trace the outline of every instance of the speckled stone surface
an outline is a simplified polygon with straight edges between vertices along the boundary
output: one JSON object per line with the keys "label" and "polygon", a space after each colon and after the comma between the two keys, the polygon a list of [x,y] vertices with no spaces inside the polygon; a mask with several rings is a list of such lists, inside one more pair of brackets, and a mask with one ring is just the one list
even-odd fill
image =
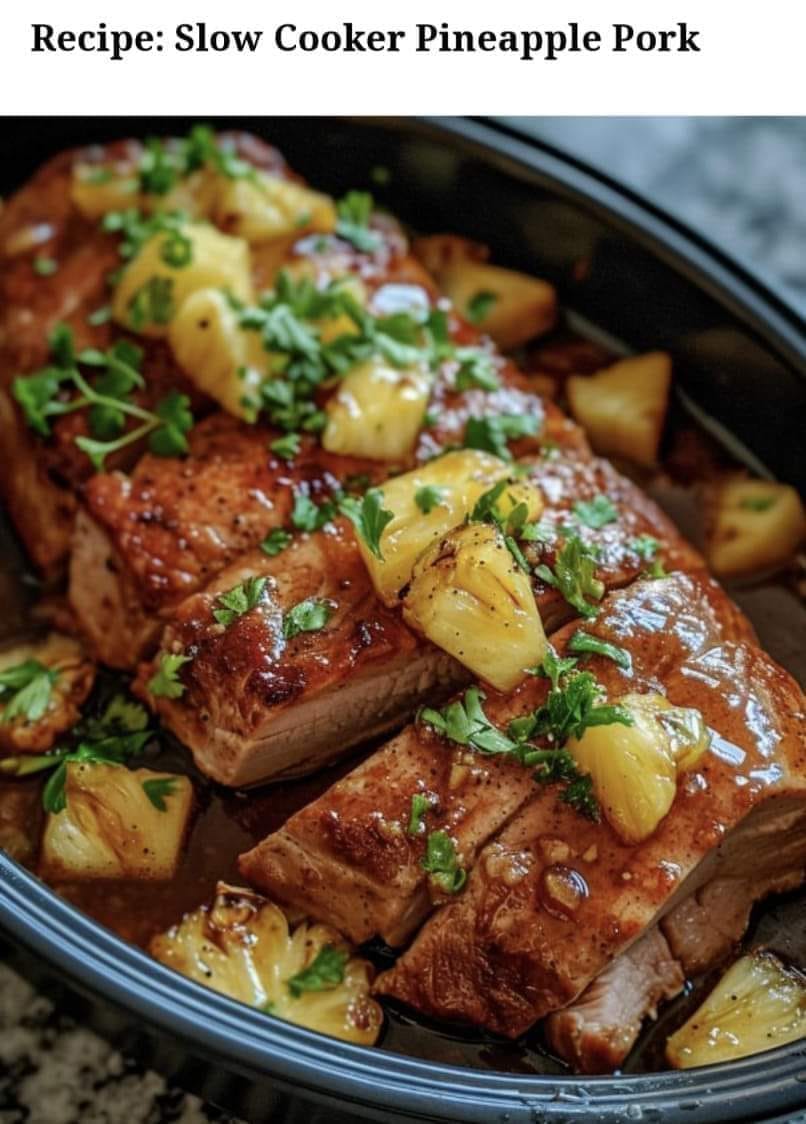
{"label": "speckled stone surface", "polygon": [[[632,185],[708,235],[716,243],[768,279],[806,314],[806,119],[709,119],[705,118],[551,119],[517,119],[517,123]],[[4,963],[0,962],[0,1124],[199,1124],[226,1119],[214,1108],[171,1088],[156,1074],[139,1070],[88,1030],[76,1025]]]}

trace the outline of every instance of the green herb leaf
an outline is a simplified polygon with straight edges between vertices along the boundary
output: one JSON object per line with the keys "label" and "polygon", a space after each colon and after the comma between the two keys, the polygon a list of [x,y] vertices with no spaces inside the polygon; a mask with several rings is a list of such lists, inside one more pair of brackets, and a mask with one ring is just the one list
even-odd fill
{"label": "green herb leaf", "polygon": [[455,700],[442,709],[424,708],[419,712],[418,720],[430,726],[440,734],[454,743],[468,746],[484,754],[497,755],[515,751],[516,743],[491,723],[484,712],[481,705],[484,696],[477,687],[471,687],[466,691],[462,701]]}
{"label": "green herb leaf", "polygon": [[633,538],[629,543],[629,548],[637,554],[641,558],[648,561],[654,557],[658,550],[660,545],[658,540],[652,536],[645,534]]}
{"label": "green herb leaf", "polygon": [[134,294],[128,303],[127,310],[129,322],[133,329],[139,331],[150,324],[167,325],[173,317],[175,310],[172,279],[155,275],[143,284]]}
{"label": "green herb leaf", "polygon": [[410,814],[407,829],[407,833],[412,836],[416,836],[420,834],[424,831],[424,817],[432,806],[432,801],[428,796],[423,793],[414,793],[411,798],[411,803]]}
{"label": "green herb leaf", "polygon": [[337,204],[338,221],[336,227],[337,235],[352,244],[359,252],[374,253],[382,242],[380,235],[368,228],[374,205],[373,197],[368,193],[350,190]]}
{"label": "green herb leaf", "polygon": [[353,524],[356,530],[374,556],[382,562],[383,558],[380,543],[381,537],[385,528],[394,519],[394,513],[383,507],[383,492],[377,488],[370,488],[360,502],[353,497],[342,497],[339,504],[339,509]]}
{"label": "green herb leaf", "polygon": [[32,265],[34,271],[38,276],[45,277],[53,275],[58,270],[58,263],[53,258],[42,256],[38,256],[34,258]]}
{"label": "green herb leaf", "polygon": [[166,797],[174,794],[178,777],[159,777],[143,781],[142,786],[144,792],[150,802],[159,812],[167,812]]}
{"label": "green herb leaf", "polygon": [[607,496],[600,494],[589,501],[577,501],[573,506],[573,511],[584,524],[592,529],[600,529],[606,525],[618,520],[618,510]]}
{"label": "green herb leaf", "polygon": [[592,548],[583,543],[577,536],[571,536],[556,555],[553,570],[544,564],[537,566],[534,572],[541,580],[558,589],[567,602],[586,618],[597,616],[598,608],[586,600],[586,595],[599,600],[604,596],[605,586],[601,581],[595,578],[596,555]]}
{"label": "green herb leaf", "polygon": [[230,626],[240,617],[255,608],[262,598],[267,581],[266,577],[251,577],[229,590],[218,595],[213,607],[212,614],[216,622],[226,627]]}
{"label": "green herb leaf", "polygon": [[420,861],[422,867],[443,892],[450,894],[458,893],[463,887],[467,879],[467,872],[460,866],[454,843],[444,831],[437,831],[429,834],[426,845],[426,853]]}
{"label": "green herb leaf", "polygon": [[629,671],[632,665],[631,656],[627,650],[583,631],[578,631],[573,634],[568,644],[568,650],[578,654],[593,654],[602,656],[611,660],[624,670]]}
{"label": "green herb leaf", "polygon": [[350,954],[329,944],[322,947],[312,962],[306,967],[287,981],[288,988],[293,998],[299,998],[304,992],[319,992],[333,989],[343,982],[345,968]]}
{"label": "green herb leaf", "polygon": [[458,348],[455,353],[456,358],[460,363],[455,379],[456,390],[462,392],[472,388],[479,388],[491,392],[500,388],[500,380],[493,359],[488,353],[479,349],[469,348]]}
{"label": "green herb leaf", "polygon": [[436,507],[441,505],[444,501],[446,494],[446,489],[442,487],[433,485],[425,485],[416,490],[415,495],[415,502],[420,511],[425,514],[429,513]]}
{"label": "green herb leaf", "polygon": [[466,312],[467,319],[473,324],[478,325],[485,320],[498,300],[498,296],[493,292],[484,290],[480,290],[473,295],[467,303]]}
{"label": "green herb leaf", "polygon": [[184,268],[192,262],[193,256],[193,248],[192,241],[179,230],[172,230],[164,239],[160,248],[160,256],[162,261],[171,268]]}
{"label": "green herb leaf", "polygon": [[288,531],[280,528],[274,528],[260,544],[260,549],[269,556],[273,557],[279,554],[289,546],[293,537]]}
{"label": "green herb leaf", "polygon": [[296,530],[312,533],[329,524],[336,515],[336,503],[332,501],[326,501],[318,505],[302,492],[297,491],[295,495],[294,504],[291,515],[291,523]]}
{"label": "green herb leaf", "polygon": [[270,449],[277,456],[286,461],[292,460],[300,452],[301,436],[297,433],[292,432],[286,434],[282,437],[274,440],[270,443]]}
{"label": "green herb leaf", "polygon": [[147,683],[147,689],[153,696],[173,699],[181,697],[185,691],[185,685],[178,679],[178,673],[183,666],[190,661],[190,657],[182,654],[162,653],[160,656],[157,670]]}
{"label": "green herb leaf", "polygon": [[325,627],[333,612],[333,608],[329,602],[321,599],[308,598],[294,606],[283,616],[283,635],[288,640],[292,639],[301,633],[319,631]]}
{"label": "green herb leaf", "polygon": [[194,420],[190,407],[189,396],[173,391],[160,401],[155,408],[155,414],[160,423],[149,436],[149,450],[156,455],[166,457],[179,456],[188,452],[189,446],[186,434],[193,428]]}
{"label": "green herb leaf", "polygon": [[766,496],[757,495],[753,496],[747,496],[742,499],[739,505],[741,509],[757,512],[765,512],[774,506],[776,502],[776,497],[772,496]]}
{"label": "green herb leaf", "polygon": [[647,569],[642,573],[642,577],[650,579],[661,579],[669,576],[661,559],[655,558]]}
{"label": "green herb leaf", "polygon": [[464,447],[489,452],[505,460],[513,459],[506,442],[526,436],[534,436],[540,428],[539,419],[532,415],[509,415],[499,414],[484,418],[470,418],[467,423],[464,438]]}
{"label": "green herb leaf", "polygon": [[94,327],[101,326],[109,322],[112,316],[112,309],[110,305],[104,305],[95,310],[87,316],[87,323]]}
{"label": "green herb leaf", "polygon": [[66,790],[67,770],[66,760],[62,759],[44,786],[42,796],[43,805],[46,812],[54,814],[58,814],[66,808],[67,804]]}
{"label": "green herb leaf", "polygon": [[51,669],[34,659],[30,659],[0,672],[0,703],[3,707],[1,720],[4,724],[20,719],[29,722],[37,722],[45,713],[52,696],[52,689],[58,678],[58,672]]}

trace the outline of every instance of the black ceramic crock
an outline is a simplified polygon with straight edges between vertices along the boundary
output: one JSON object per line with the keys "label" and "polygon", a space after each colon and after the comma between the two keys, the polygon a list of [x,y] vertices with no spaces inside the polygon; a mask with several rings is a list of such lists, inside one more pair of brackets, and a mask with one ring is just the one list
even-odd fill
{"label": "black ceramic crock", "polygon": [[[749,464],[806,489],[803,437],[806,414],[806,347],[801,320],[777,296],[717,248],[647,202],[564,154],[496,125],[473,120],[281,119],[214,122],[251,129],[279,146],[293,166],[318,186],[333,192],[371,185],[383,168],[383,200],[400,218],[423,231],[450,230],[491,244],[498,261],[543,275],[557,285],[564,305],[633,348],[668,348],[675,356],[678,387],[705,424],[727,439]],[[0,852],[0,932],[26,969],[70,997],[78,1012],[120,1045],[191,1090],[253,1121],[432,1120],[506,1124],[635,1121],[692,1124],[719,1121],[784,1121],[806,1106],[806,1040],[736,1063],[688,1072],[594,1078],[515,1075],[439,1065],[385,1051],[358,1048],[313,1034],[217,995],[159,965],[82,914]],[[17,187],[45,158],[65,147],[123,136],[182,132],[190,122],[177,119],[5,119],[0,128],[0,191]]]}

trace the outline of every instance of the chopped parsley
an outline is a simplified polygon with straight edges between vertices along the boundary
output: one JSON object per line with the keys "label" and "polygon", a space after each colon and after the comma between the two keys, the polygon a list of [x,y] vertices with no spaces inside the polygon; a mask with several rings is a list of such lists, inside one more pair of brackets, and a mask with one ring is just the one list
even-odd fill
{"label": "chopped parsley", "polygon": [[415,502],[420,511],[424,514],[428,514],[435,508],[443,504],[446,496],[446,489],[442,487],[434,485],[425,485],[416,490],[415,495]]}
{"label": "chopped parsley", "polygon": [[94,327],[101,326],[109,322],[112,316],[112,309],[110,305],[104,305],[95,310],[87,316],[87,323]]}
{"label": "chopped parsley", "polygon": [[276,528],[271,531],[268,534],[260,544],[260,549],[266,554],[271,557],[278,555],[289,546],[293,538],[292,534],[284,529],[280,528]]}
{"label": "chopped parsley", "polygon": [[301,441],[300,433],[290,432],[281,437],[274,440],[270,443],[270,448],[272,452],[282,460],[289,461],[299,454]]}
{"label": "chopped parsley", "polygon": [[55,259],[43,256],[38,256],[33,259],[32,267],[37,276],[46,277],[53,275],[58,270],[58,264]]}
{"label": "chopped parsley", "polygon": [[498,300],[497,294],[493,292],[484,290],[480,290],[473,295],[468,302],[466,308],[466,315],[468,320],[475,325],[481,324],[487,317]]}
{"label": "chopped parsley", "polygon": [[183,268],[189,265],[193,258],[193,247],[191,239],[179,230],[172,230],[163,241],[160,250],[160,256],[162,261],[171,268]]}
{"label": "chopped parsley", "polygon": [[343,982],[345,969],[349,956],[348,952],[327,944],[321,948],[311,963],[287,981],[288,990],[294,998],[298,998],[304,993],[331,990]]}
{"label": "chopped parsley", "polygon": [[0,720],[3,724],[19,719],[29,722],[36,722],[45,714],[52,696],[52,689],[58,678],[58,672],[51,669],[34,659],[30,659],[0,672],[0,704],[3,708]]}
{"label": "chopped parsley", "polygon": [[167,812],[166,797],[174,794],[178,777],[159,777],[143,781],[142,786],[144,792],[150,802],[159,812]]}
{"label": "chopped parsley", "polygon": [[296,490],[291,516],[291,523],[296,530],[311,533],[319,530],[331,522],[337,513],[337,503],[333,500],[328,500],[318,505],[304,493]]}
{"label": "chopped parsley", "polygon": [[267,581],[266,577],[257,577],[253,576],[229,590],[218,595],[213,605],[212,614],[216,622],[226,627],[230,626],[239,618],[255,608],[262,598]]}
{"label": "chopped parsley", "polygon": [[154,275],[145,282],[134,294],[128,303],[127,310],[130,324],[136,331],[140,331],[150,323],[162,326],[169,324],[175,312],[175,304],[173,294],[174,279]]}
{"label": "chopped parsley", "polygon": [[641,576],[650,579],[661,579],[667,577],[668,573],[661,559],[655,558],[647,569],[643,571]]}
{"label": "chopped parsley", "polygon": [[181,668],[190,661],[190,657],[181,654],[169,653],[161,653],[157,669],[148,682],[147,689],[152,696],[172,699],[179,698],[185,693],[185,686],[179,679],[178,674]]}
{"label": "chopped parsley", "polygon": [[336,227],[337,235],[352,244],[354,248],[363,253],[374,253],[382,243],[381,235],[370,229],[369,225],[374,205],[373,196],[368,193],[350,190],[337,204],[338,219]]}
{"label": "chopped parsley", "polygon": [[593,654],[605,657],[613,661],[621,668],[628,671],[631,669],[632,663],[630,654],[627,650],[583,631],[576,631],[568,643],[568,650],[577,654]]}
{"label": "chopped parsley", "polygon": [[537,434],[540,427],[539,419],[533,415],[515,415],[499,414],[483,418],[470,418],[467,423],[464,436],[464,447],[488,452],[506,460],[513,459],[507,445],[508,441]]}
{"label": "chopped parsley", "polygon": [[427,813],[432,807],[432,799],[425,794],[419,792],[412,795],[411,802],[410,813],[407,828],[407,833],[411,836],[416,836],[423,833],[424,829],[424,818]]}
{"label": "chopped parsley", "polygon": [[601,601],[605,591],[604,583],[595,578],[596,555],[593,549],[582,542],[578,536],[572,535],[556,554],[553,569],[544,564],[538,565],[534,572],[542,580],[559,591],[568,603],[587,619],[597,615],[599,609],[586,600],[587,595]]}
{"label": "chopped parsley", "polygon": [[470,747],[486,755],[495,755],[511,753],[516,749],[516,743],[491,723],[484,712],[481,704],[484,696],[478,687],[471,687],[466,691],[462,700],[455,700],[441,710],[422,708],[418,714],[419,721],[431,726],[435,731],[454,743]]}
{"label": "chopped parsley", "polygon": [[473,388],[477,388],[492,392],[500,388],[500,381],[492,357],[487,353],[479,349],[469,348],[457,348],[455,354],[459,364],[455,379],[456,390],[462,392]]}
{"label": "chopped parsley", "polygon": [[157,138],[147,138],[138,169],[138,184],[141,191],[148,194],[165,195],[177,185],[179,181],[198,169],[207,166],[229,178],[256,178],[257,174],[255,167],[237,156],[231,143],[220,141],[209,127],[196,124],[185,139],[177,144],[163,141]]}
{"label": "chopped parsley", "polygon": [[456,894],[462,889],[467,879],[467,871],[460,866],[453,840],[443,830],[429,833],[426,845],[426,852],[420,861],[420,865],[430,876],[431,881],[447,894]]}
{"label": "chopped parsley", "polygon": [[573,506],[573,511],[583,524],[592,529],[597,530],[618,519],[618,510],[609,498],[603,494],[599,494],[589,501],[577,501]]}
{"label": "chopped parsley", "polygon": [[757,512],[764,512],[773,507],[777,499],[773,496],[766,496],[756,495],[754,496],[747,496],[742,499],[739,505],[741,509]]}
{"label": "chopped parsley", "polygon": [[629,543],[629,548],[633,551],[641,558],[648,561],[652,559],[656,554],[660,545],[659,541],[654,537],[647,534],[643,534],[632,539]]}
{"label": "chopped parsley", "polygon": [[332,615],[333,607],[331,603],[325,600],[313,598],[308,598],[292,607],[283,617],[283,636],[289,640],[304,632],[314,632],[323,629]]}
{"label": "chopped parsley", "polygon": [[170,236],[177,235],[184,237],[181,230],[188,220],[188,216],[181,212],[160,212],[149,216],[142,214],[137,208],[130,208],[125,210],[108,212],[102,219],[101,228],[108,233],[120,235],[121,240],[117,247],[121,258],[128,260],[134,257],[148,240],[157,234],[166,233]]}
{"label": "chopped parsley", "polygon": [[383,507],[383,492],[377,488],[370,488],[360,501],[353,497],[342,497],[339,507],[342,513],[350,519],[359,535],[370,551],[378,560],[383,561],[383,556],[380,544],[381,537],[385,528],[394,519],[394,513]]}

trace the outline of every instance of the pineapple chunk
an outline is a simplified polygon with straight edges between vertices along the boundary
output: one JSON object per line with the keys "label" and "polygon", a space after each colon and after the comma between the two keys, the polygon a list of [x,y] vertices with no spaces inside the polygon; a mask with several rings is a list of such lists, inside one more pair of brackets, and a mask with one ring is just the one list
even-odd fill
{"label": "pineapple chunk", "polygon": [[644,355],[624,359],[591,376],[571,375],[566,384],[570,407],[574,417],[586,431],[597,453],[622,457],[651,468],[656,462],[666,412],[671,381],[671,358],[664,352],[652,352]]}
{"label": "pineapple chunk", "polygon": [[417,562],[403,605],[403,615],[406,622],[500,691],[510,691],[526,677],[527,669],[540,663],[545,655],[547,642],[528,576],[518,566],[498,529],[488,524],[473,523],[456,529],[431,547]]}
{"label": "pineapple chunk", "polygon": [[688,1021],[668,1039],[666,1053],[668,1062],[676,1068],[690,1068],[735,1060],[803,1038],[806,1034],[806,978],[798,971],[785,965],[768,950],[759,949],[735,962],[728,970],[706,1000]]}
{"label": "pineapple chunk", "polygon": [[228,412],[249,421],[254,421],[259,407],[258,389],[265,376],[269,357],[262,345],[259,333],[239,327],[237,315],[222,292],[216,289],[200,289],[188,297],[182,304],[169,327],[169,340],[176,360],[191,380],[204,392],[214,399]]}
{"label": "pineapple chunk", "polygon": [[292,181],[265,174],[259,174],[254,177],[226,180],[220,189],[214,211],[214,220],[227,230],[251,243],[259,243],[287,236],[299,236],[307,232],[329,233],[335,230],[337,216],[335,206],[331,198]]}
{"label": "pineapple chunk", "polygon": [[[480,451],[463,450],[450,452],[421,467],[388,480],[383,487],[383,507],[392,512],[393,518],[384,529],[380,542],[382,558],[377,558],[359,537],[359,546],[376,590],[388,605],[396,605],[399,592],[409,581],[416,561],[426,548],[461,523],[470,513],[481,495],[510,473],[512,467],[496,457]],[[417,495],[427,488],[439,488],[439,501],[425,513],[417,504]]]}
{"label": "pineapple chunk", "polygon": [[380,358],[372,358],[350,369],[326,405],[328,420],[322,436],[322,445],[328,452],[377,460],[397,460],[407,458],[413,451],[430,395],[431,375],[425,366],[416,366],[400,369],[393,367]]}
{"label": "pineapple chunk", "polygon": [[557,304],[555,289],[546,282],[521,273],[482,262],[466,260],[448,266],[437,273],[436,279],[440,288],[463,316],[471,320],[504,350],[515,348],[544,333],[555,324]]}
{"label": "pineapple chunk", "polygon": [[587,727],[580,738],[572,737],[566,746],[581,771],[591,776],[595,793],[604,813],[614,830],[628,843],[638,843],[650,836],[670,809],[676,795],[678,774],[696,765],[710,744],[710,737],[700,714],[692,708],[674,708],[664,696],[654,693],[630,694],[617,701],[630,715],[633,725],[613,724]]}
{"label": "pineapple chunk", "polygon": [[169,880],[175,874],[191,811],[194,790],[189,778],[142,769],[130,770],[122,766],[91,763],[69,763],[65,782],[66,806],[61,812],[48,814],[42,845],[42,866],[48,877],[54,879],[136,878],[154,880]]}
{"label": "pineapple chunk", "polygon": [[90,692],[95,676],[95,668],[78,642],[71,637],[53,632],[43,639],[19,644],[0,652],[0,673],[23,672],[27,666],[31,672],[18,684],[24,691],[26,682],[29,699],[32,691],[41,693],[40,706],[32,699],[30,705],[20,705],[20,692],[14,690],[15,683],[11,680],[0,693],[0,747],[17,752],[40,752],[51,748],[58,735],[71,727],[78,720],[80,707]]}
{"label": "pineapple chunk", "polygon": [[84,216],[90,219],[98,219],[109,212],[139,207],[141,202],[138,178],[134,170],[122,171],[100,165],[79,163],[73,166],[70,193],[71,201]]}
{"label": "pineapple chunk", "polygon": [[[237,299],[249,304],[253,298],[248,245],[245,241],[222,234],[213,227],[197,223],[188,223],[181,228],[181,237],[186,243],[177,243],[177,235],[171,232],[157,234],[147,240],[126,268],[114,292],[112,306],[115,320],[123,326],[147,336],[167,336],[170,323],[187,298],[198,290],[210,288],[227,290]],[[172,264],[164,259],[179,245],[189,257],[185,264]]]}
{"label": "pineapple chunk", "polygon": [[172,188],[163,195],[153,194],[143,194],[141,205],[143,210],[149,213],[163,213],[180,212],[194,219],[205,219],[209,218],[223,184],[230,183],[229,179],[217,174],[209,168],[201,168],[189,175],[180,178]]}
{"label": "pineapple chunk", "polygon": [[717,488],[713,498],[707,546],[708,563],[716,575],[723,577],[741,576],[784,565],[792,558],[803,537],[805,524],[804,509],[797,491],[793,487],[767,481],[730,477]]}
{"label": "pineapple chunk", "polygon": [[[338,932],[326,925],[303,922],[291,932],[285,914],[275,904],[250,891],[219,883],[214,902],[186,915],[179,924],[152,940],[149,951],[156,959],[205,986],[291,1022],[356,1044],[371,1045],[377,1040],[383,1017],[379,1006],[369,995],[374,970],[368,962],[350,955],[350,949]],[[300,974],[318,960],[321,965],[323,952],[331,961],[331,971],[317,978],[308,973],[307,986],[299,987]]]}

